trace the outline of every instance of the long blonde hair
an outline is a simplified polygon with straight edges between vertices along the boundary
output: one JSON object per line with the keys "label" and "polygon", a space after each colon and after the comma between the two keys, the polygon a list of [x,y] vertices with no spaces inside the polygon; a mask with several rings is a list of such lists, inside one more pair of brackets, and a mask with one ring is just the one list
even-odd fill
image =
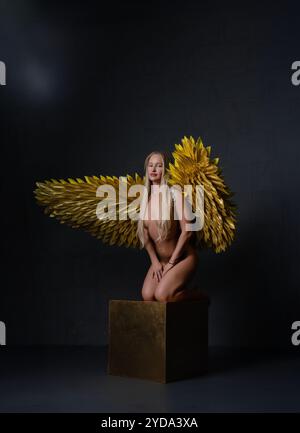
{"label": "long blonde hair", "polygon": [[145,187],[143,196],[141,200],[140,211],[137,227],[137,235],[140,241],[140,248],[143,248],[145,244],[144,241],[144,221],[145,213],[148,202],[149,196],[151,199],[151,183],[148,174],[148,163],[151,157],[156,154],[161,155],[163,162],[163,169],[162,173],[159,187],[162,187],[162,203],[169,205],[168,208],[170,211],[169,217],[164,218],[164,210],[162,210],[162,218],[156,222],[158,233],[158,238],[155,240],[165,240],[168,234],[171,227],[171,220],[174,210],[174,204],[170,192],[168,182],[168,176],[166,173],[166,167],[168,160],[168,156],[165,152],[161,151],[152,151],[146,158],[144,163],[145,177],[144,185]]}

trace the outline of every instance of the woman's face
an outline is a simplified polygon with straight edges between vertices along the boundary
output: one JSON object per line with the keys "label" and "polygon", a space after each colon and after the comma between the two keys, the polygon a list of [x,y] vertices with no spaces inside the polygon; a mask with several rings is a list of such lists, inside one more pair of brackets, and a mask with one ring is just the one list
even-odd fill
{"label": "woman's face", "polygon": [[150,181],[155,184],[160,184],[162,173],[163,175],[163,160],[161,155],[159,154],[155,154],[150,157],[150,158],[148,162],[148,166],[147,168]]}

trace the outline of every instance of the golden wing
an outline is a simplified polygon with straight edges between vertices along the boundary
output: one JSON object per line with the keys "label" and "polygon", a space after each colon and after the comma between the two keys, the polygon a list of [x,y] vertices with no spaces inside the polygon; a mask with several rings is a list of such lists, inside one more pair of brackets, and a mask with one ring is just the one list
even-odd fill
{"label": "golden wing", "polygon": [[[42,182],[36,182],[37,188],[33,191],[38,205],[45,207],[44,213],[59,220],[63,224],[69,225],[73,228],[80,228],[106,243],[114,245],[129,247],[140,247],[140,242],[136,233],[137,227],[137,221],[129,217],[131,210],[130,205],[135,198],[127,197],[127,189],[134,185],[143,185],[143,178],[136,173],[134,178],[129,175],[118,178],[115,176],[84,176],[85,180],[78,178],[74,179],[70,178],[57,180],[53,179]],[[110,211],[115,212],[116,218],[99,218],[97,211],[99,203],[104,199],[97,196],[98,187],[102,185],[110,185],[116,192],[115,201],[112,195],[111,200],[105,197],[110,205]],[[122,187],[119,195],[121,181],[126,189],[125,196]],[[127,212],[127,220],[121,217]],[[135,209],[139,209],[138,205]]]}
{"label": "golden wing", "polygon": [[221,173],[222,171],[218,164],[219,158],[210,159],[211,147],[204,147],[200,136],[195,143],[193,136],[188,139],[185,135],[182,140],[182,144],[175,144],[175,150],[172,154],[174,158],[174,163],[170,163],[167,172],[169,176],[168,182],[170,186],[177,184],[183,189],[185,185],[192,185],[192,193],[193,199],[192,206],[195,213],[195,197],[196,195],[195,186],[201,184],[204,189],[204,225],[202,230],[196,232],[196,244],[203,248],[210,247],[217,253],[225,251],[232,242],[234,238],[236,227],[236,204],[230,199],[234,194],[225,183]]}

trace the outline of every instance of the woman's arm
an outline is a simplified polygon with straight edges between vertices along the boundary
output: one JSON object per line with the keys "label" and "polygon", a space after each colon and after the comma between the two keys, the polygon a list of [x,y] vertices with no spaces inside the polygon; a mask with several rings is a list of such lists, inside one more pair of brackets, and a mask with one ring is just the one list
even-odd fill
{"label": "woman's arm", "polygon": [[186,249],[187,245],[189,244],[192,233],[191,231],[187,232],[188,231],[182,231],[179,237],[174,251],[169,261],[170,264],[176,264],[176,262],[178,259]]}

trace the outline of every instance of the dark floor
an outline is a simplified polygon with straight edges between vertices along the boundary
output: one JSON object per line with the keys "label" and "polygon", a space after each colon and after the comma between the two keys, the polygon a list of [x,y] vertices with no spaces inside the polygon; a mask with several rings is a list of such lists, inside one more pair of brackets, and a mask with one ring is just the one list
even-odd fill
{"label": "dark floor", "polygon": [[54,346],[42,347],[17,347],[1,346],[0,351],[0,412],[133,412],[156,412],[165,413],[190,412],[300,412],[300,350],[296,348],[287,352],[271,350],[262,352],[246,349],[210,348],[210,372],[204,376],[186,380],[164,384],[143,380],[106,375],[107,357],[107,347]]}

